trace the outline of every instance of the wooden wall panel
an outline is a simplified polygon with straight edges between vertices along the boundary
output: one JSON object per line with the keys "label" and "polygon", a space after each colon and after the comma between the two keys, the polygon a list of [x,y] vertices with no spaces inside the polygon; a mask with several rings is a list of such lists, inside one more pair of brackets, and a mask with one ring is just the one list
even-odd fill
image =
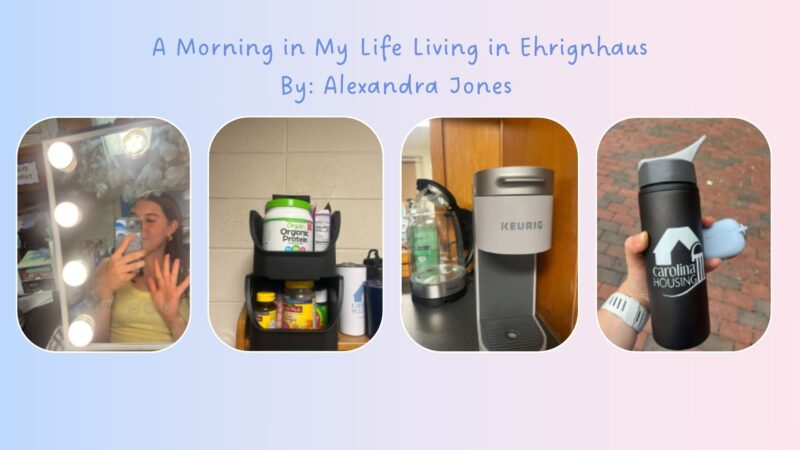
{"label": "wooden wall panel", "polygon": [[484,169],[497,167],[501,166],[500,151],[501,144],[500,137],[500,119],[442,119],[442,140],[444,176],[444,184],[453,194],[462,208],[472,209],[472,182],[474,173]]}
{"label": "wooden wall panel", "polygon": [[554,170],[554,200],[552,248],[538,257],[537,312],[556,336],[563,341],[571,334],[577,319],[577,152],[576,145],[567,131],[557,123],[546,119],[502,119],[502,166],[525,165],[542,166]]}
{"label": "wooden wall panel", "polygon": [[444,155],[443,124],[443,119],[431,119],[429,131],[430,135],[429,138],[431,154],[431,166],[433,180],[441,184],[445,185]]}

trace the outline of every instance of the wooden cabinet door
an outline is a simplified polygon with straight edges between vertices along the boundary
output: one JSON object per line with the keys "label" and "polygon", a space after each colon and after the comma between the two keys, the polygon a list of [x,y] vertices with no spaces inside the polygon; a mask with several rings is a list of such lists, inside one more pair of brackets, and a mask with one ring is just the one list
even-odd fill
{"label": "wooden cabinet door", "polygon": [[554,334],[562,341],[569,336],[577,320],[577,188],[577,151],[575,143],[567,131],[558,123],[545,119],[502,119],[502,161],[504,166],[523,165],[548,167],[554,171],[554,190],[552,244],[551,249],[539,255],[537,261],[537,312]]}
{"label": "wooden cabinet door", "polygon": [[453,193],[460,207],[472,210],[472,181],[474,173],[483,169],[499,167],[501,163],[500,152],[500,119],[441,119],[432,121],[431,128],[432,167],[434,180],[446,186]]}

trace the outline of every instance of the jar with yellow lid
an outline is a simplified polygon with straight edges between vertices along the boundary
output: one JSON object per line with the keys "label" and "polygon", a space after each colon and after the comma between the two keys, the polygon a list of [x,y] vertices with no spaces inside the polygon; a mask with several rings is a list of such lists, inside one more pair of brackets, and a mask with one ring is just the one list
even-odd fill
{"label": "jar with yellow lid", "polygon": [[264,291],[256,293],[256,303],[254,307],[254,314],[257,322],[262,329],[274,329],[278,327],[277,318],[277,313],[276,296],[275,292]]}
{"label": "jar with yellow lid", "polygon": [[282,327],[292,329],[313,329],[314,305],[315,295],[313,289],[314,285],[313,281],[301,280],[287,280],[284,285],[283,312],[282,316],[283,322]]}

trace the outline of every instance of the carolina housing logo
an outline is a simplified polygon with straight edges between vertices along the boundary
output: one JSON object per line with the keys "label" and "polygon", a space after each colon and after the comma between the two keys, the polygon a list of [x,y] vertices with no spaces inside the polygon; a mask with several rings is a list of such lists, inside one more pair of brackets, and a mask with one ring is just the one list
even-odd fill
{"label": "carolina housing logo", "polygon": [[[669,293],[664,294],[665,297],[680,297],[688,292],[705,280],[704,262],[702,245],[693,231],[688,227],[668,228],[660,239],[654,250],[656,266],[653,267],[651,275],[654,286],[660,289],[668,290]],[[673,264],[673,252],[680,243],[688,252],[690,261],[679,261]]]}

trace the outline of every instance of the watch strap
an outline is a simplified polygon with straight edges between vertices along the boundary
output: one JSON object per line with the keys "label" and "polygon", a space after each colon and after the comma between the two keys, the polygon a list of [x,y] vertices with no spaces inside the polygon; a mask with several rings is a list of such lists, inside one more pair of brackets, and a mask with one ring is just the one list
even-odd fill
{"label": "watch strap", "polygon": [[607,310],[621,318],[626,324],[630,326],[638,333],[643,329],[649,317],[649,312],[635,299],[619,292],[614,292],[604,303],[601,309]]}

